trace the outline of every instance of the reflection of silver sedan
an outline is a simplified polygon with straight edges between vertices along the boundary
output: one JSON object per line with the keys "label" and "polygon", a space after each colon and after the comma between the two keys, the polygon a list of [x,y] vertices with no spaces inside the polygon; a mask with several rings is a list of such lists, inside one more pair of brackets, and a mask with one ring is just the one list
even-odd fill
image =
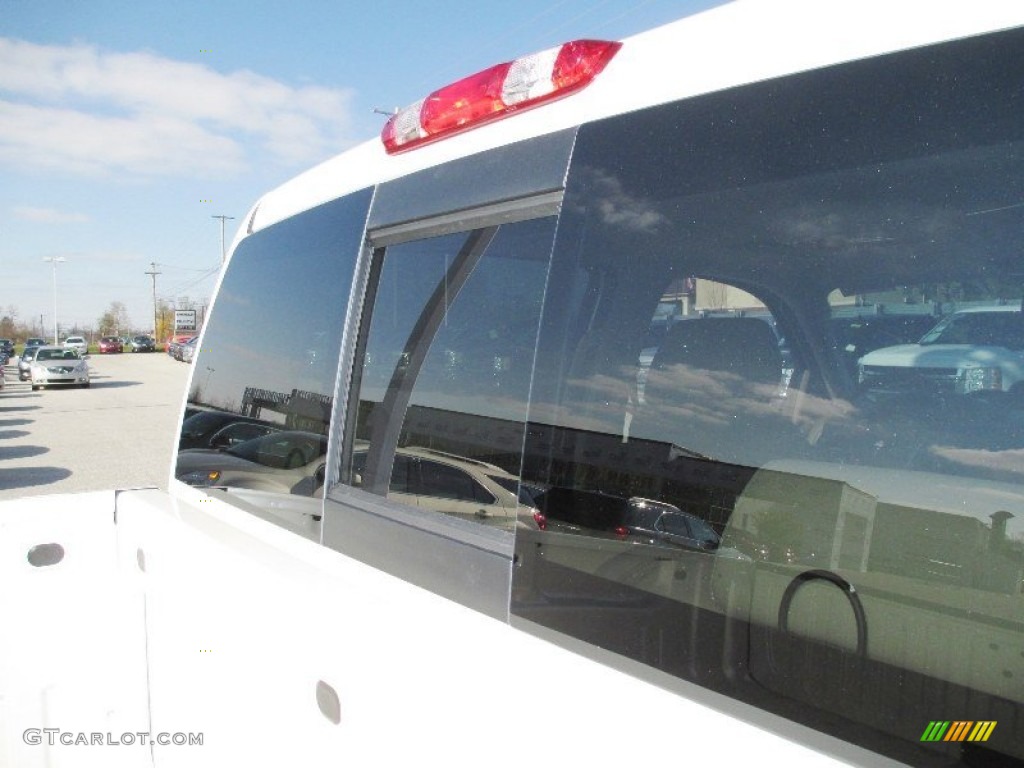
{"label": "reflection of silver sedan", "polygon": [[[511,530],[516,527],[543,528],[547,523],[536,507],[531,491],[540,491],[522,483],[520,478],[490,463],[422,447],[398,448],[394,458],[388,493],[389,499],[413,506]],[[367,458],[365,444],[359,443],[353,458],[354,485],[361,486]]]}
{"label": "reflection of silver sedan", "polygon": [[313,433],[297,431],[281,431],[242,442],[221,451],[209,449],[188,449],[179,451],[175,473],[178,479],[190,485],[201,487],[222,486],[308,495],[312,495],[323,482],[323,461],[327,448],[326,436]]}
{"label": "reflection of silver sedan", "polygon": [[42,387],[58,385],[63,386],[76,386],[87,388],[90,384],[88,365],[75,349],[51,346],[39,347],[29,369],[29,376],[33,391]]}

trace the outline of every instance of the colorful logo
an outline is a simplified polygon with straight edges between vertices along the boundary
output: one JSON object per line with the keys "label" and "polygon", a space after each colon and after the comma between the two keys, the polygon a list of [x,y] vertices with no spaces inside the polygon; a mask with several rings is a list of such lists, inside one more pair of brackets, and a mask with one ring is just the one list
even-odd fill
{"label": "colorful logo", "polygon": [[988,740],[997,725],[997,721],[931,721],[926,728],[920,739],[923,742],[935,742],[939,741],[956,742],[984,742]]}

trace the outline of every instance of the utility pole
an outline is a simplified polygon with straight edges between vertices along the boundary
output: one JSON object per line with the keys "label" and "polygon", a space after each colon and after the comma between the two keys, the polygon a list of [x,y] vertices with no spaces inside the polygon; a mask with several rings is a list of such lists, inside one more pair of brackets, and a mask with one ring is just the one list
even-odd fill
{"label": "utility pole", "polygon": [[67,261],[64,257],[57,256],[55,257],[44,257],[43,262],[51,262],[53,266],[53,295],[54,317],[54,342],[55,347],[59,343],[58,336],[57,305],[57,285],[56,280],[57,268],[57,264]]}
{"label": "utility pole", "polygon": [[156,292],[156,276],[163,273],[156,270],[157,265],[155,262],[151,262],[151,270],[144,273],[150,275],[152,279],[153,305],[154,329],[154,340],[157,340],[158,328],[158,318]]}
{"label": "utility pole", "polygon": [[211,218],[220,219],[221,225],[221,235],[222,257],[222,265],[226,259],[225,234],[225,220],[234,220],[234,217],[223,215],[213,215]]}

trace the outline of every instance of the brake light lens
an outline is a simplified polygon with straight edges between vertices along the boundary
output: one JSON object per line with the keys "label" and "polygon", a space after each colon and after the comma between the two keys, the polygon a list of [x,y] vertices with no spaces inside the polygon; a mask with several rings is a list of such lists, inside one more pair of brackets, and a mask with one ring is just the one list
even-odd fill
{"label": "brake light lens", "polygon": [[382,131],[381,138],[387,152],[393,154],[463,131],[576,92],[592,82],[621,47],[621,43],[608,41],[580,40],[489,68],[435,91],[426,98],[398,112],[389,119]]}

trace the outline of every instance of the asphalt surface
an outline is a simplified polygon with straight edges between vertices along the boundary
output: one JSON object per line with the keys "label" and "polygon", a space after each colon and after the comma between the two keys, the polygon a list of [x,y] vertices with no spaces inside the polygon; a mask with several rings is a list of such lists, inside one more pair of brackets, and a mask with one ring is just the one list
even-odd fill
{"label": "asphalt surface", "polygon": [[6,366],[5,386],[0,392],[0,500],[45,494],[136,487],[167,487],[171,458],[176,443],[178,420],[191,367],[158,352],[90,356],[91,384],[89,389],[49,389],[33,392],[28,382],[19,382],[16,357]]}

